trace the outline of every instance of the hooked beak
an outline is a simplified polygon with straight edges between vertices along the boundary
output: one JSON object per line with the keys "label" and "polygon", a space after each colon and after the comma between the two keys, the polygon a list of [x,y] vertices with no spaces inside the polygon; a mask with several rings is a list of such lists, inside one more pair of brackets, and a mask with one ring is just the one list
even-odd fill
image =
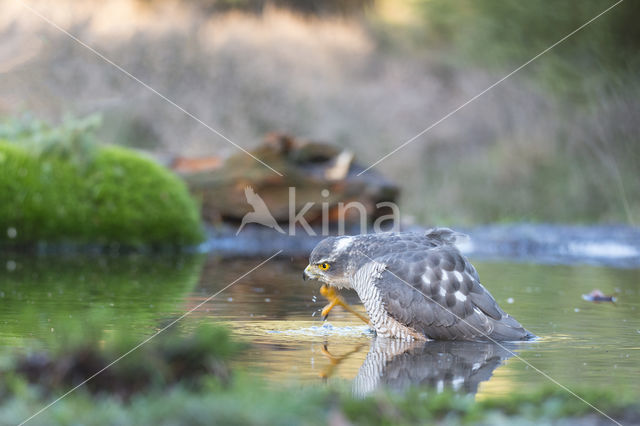
{"label": "hooked beak", "polygon": [[307,265],[302,274],[303,281],[304,280],[315,278],[311,270],[312,265]]}

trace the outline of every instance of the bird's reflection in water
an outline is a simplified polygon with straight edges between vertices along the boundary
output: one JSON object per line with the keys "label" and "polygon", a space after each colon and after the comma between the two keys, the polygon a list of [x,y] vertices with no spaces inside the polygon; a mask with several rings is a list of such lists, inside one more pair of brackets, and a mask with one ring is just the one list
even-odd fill
{"label": "bird's reflection in water", "polygon": [[320,377],[325,380],[332,376],[335,370],[343,361],[347,359],[352,355],[359,352],[365,346],[364,342],[357,345],[350,351],[344,354],[340,355],[335,355],[328,351],[326,342],[321,349],[322,354],[329,360],[328,366],[319,373]]}
{"label": "bird's reflection in water", "polygon": [[[353,389],[356,396],[362,397],[378,389],[387,389],[401,393],[412,387],[425,387],[440,392],[446,389],[468,394],[475,394],[480,383],[490,379],[495,369],[513,355],[513,348],[507,345],[502,346],[489,342],[464,342],[448,341],[408,342],[395,339],[373,338],[366,358],[353,382]],[[340,362],[361,348],[358,347],[352,351],[338,358],[325,351],[331,363],[324,377],[330,374]]]}

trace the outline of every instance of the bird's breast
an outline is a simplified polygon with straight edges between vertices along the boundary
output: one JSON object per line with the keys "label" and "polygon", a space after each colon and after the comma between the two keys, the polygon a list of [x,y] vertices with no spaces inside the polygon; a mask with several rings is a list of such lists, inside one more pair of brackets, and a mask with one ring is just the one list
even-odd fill
{"label": "bird's breast", "polygon": [[364,285],[354,282],[353,286],[366,309],[372,325],[378,336],[408,340],[426,340],[425,335],[399,322],[389,315],[386,309],[380,290],[373,284]]}

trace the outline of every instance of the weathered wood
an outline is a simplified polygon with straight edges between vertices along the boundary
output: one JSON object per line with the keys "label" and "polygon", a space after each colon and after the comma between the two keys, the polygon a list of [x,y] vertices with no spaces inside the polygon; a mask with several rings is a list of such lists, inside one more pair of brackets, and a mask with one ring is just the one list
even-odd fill
{"label": "weathered wood", "polygon": [[245,153],[238,153],[219,163],[210,159],[182,159],[174,162],[174,170],[185,179],[191,191],[202,203],[203,216],[208,222],[239,221],[247,213],[253,211],[246,199],[244,189],[249,186],[264,200],[274,218],[281,223],[289,222],[289,209],[290,187],[295,188],[295,212],[299,211],[309,202],[314,203],[304,216],[309,223],[320,222],[323,212],[322,203],[328,203],[330,221],[336,221],[339,203],[355,201],[362,203],[370,220],[389,212],[376,209],[376,203],[396,200],[399,192],[398,186],[371,170],[357,176],[363,168],[355,163],[353,154],[334,145],[316,142],[300,142],[285,134],[269,134],[261,145],[250,152],[284,175],[280,176]]}

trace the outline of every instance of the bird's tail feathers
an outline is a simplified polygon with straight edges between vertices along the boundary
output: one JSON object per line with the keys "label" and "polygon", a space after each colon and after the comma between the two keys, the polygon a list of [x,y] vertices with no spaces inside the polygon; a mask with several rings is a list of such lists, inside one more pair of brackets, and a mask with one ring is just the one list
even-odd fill
{"label": "bird's tail feathers", "polygon": [[453,245],[459,240],[469,239],[467,235],[453,230],[449,228],[441,227],[437,227],[426,230],[424,236],[429,238],[433,240],[441,242],[443,244],[449,244]]}

